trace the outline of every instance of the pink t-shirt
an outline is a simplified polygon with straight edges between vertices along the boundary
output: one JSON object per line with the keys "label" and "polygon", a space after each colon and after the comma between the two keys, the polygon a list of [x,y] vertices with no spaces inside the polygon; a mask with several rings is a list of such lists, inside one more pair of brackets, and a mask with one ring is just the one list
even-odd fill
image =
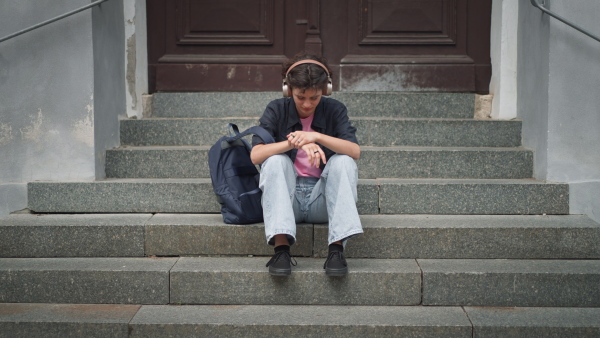
{"label": "pink t-shirt", "polygon": [[[308,157],[305,151],[300,148],[297,153],[294,165],[299,176],[308,177],[320,177],[322,170],[317,167],[311,167],[309,162]],[[312,122],[315,114],[311,114],[310,116],[304,119],[300,119],[302,126],[302,131],[307,131],[311,132],[315,131],[311,127]]]}

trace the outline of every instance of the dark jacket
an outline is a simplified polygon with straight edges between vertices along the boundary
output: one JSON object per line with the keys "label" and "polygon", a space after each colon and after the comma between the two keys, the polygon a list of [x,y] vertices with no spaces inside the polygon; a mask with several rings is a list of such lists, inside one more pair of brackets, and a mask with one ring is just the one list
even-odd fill
{"label": "dark jacket", "polygon": [[[330,136],[353,142],[359,144],[355,134],[356,128],[351,125],[348,118],[346,106],[334,99],[323,96],[315,110],[314,117],[311,127],[314,131]],[[273,101],[268,104],[260,120],[260,126],[267,130],[274,138],[276,142],[287,141],[286,137],[289,133],[302,130],[302,125],[299,118],[294,102],[292,98],[282,98]],[[318,145],[324,150],[327,160],[336,153],[320,144]],[[291,158],[294,162],[298,149],[293,149],[285,153]],[[264,143],[259,137],[254,136],[252,140],[253,145]],[[319,168],[324,169],[325,165],[322,162]]]}

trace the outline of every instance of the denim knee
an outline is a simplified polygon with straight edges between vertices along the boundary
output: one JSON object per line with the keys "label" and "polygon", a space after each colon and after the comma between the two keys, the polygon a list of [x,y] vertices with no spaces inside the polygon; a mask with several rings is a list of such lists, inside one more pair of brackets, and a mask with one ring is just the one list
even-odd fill
{"label": "denim knee", "polygon": [[284,154],[276,154],[278,155],[273,155],[266,159],[263,163],[261,167],[261,174],[266,171],[273,170],[279,170],[287,167],[291,167],[293,164],[288,156]]}
{"label": "denim knee", "polygon": [[356,163],[354,159],[347,155],[335,154],[328,160],[326,170],[326,175],[338,175],[345,172],[357,173],[358,169]]}

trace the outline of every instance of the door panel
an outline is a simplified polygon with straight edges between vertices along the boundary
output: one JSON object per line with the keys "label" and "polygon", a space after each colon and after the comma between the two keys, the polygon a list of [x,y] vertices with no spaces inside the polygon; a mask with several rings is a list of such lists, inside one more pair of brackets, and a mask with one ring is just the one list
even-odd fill
{"label": "door panel", "polygon": [[360,11],[358,28],[358,45],[394,45],[417,44],[456,44],[456,0],[440,0],[404,1],[382,0],[373,1],[361,0],[358,4]]}
{"label": "door panel", "polygon": [[284,60],[302,50],[324,55],[328,59],[334,73],[334,89],[348,91],[450,91],[487,92],[491,73],[489,42],[492,0],[148,0],[150,86],[152,91],[279,91],[281,86],[280,65]]}
{"label": "door panel", "polygon": [[[325,20],[323,24],[323,36],[324,54],[337,64],[339,90],[348,91],[434,91],[487,92],[491,73],[489,53],[489,38],[491,14],[491,1],[483,0],[347,0],[322,2],[324,12],[331,13],[347,5],[347,24],[342,28]],[[346,33],[347,41],[341,42],[336,38]]]}
{"label": "door panel", "polygon": [[181,10],[175,13],[175,17],[177,28],[177,44],[200,45],[272,45],[274,41],[274,27],[275,23],[274,0],[257,0],[217,1],[219,2],[179,0]]}
{"label": "door panel", "polygon": [[280,65],[286,58],[284,47],[285,16],[283,2],[275,0],[148,0],[148,20],[150,75],[150,83],[151,91],[205,91],[256,90],[256,88],[273,88],[280,85]]}

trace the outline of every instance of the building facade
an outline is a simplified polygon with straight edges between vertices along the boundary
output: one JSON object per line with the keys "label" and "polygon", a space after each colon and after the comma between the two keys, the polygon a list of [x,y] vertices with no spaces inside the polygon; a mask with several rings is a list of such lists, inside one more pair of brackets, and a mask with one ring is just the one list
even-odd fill
{"label": "building facade", "polygon": [[[104,179],[104,151],[119,146],[119,119],[144,117],[144,96],[153,80],[148,74],[147,4],[145,0],[109,0],[101,5],[4,42],[0,43],[0,189],[0,218],[27,207],[27,181],[90,181]],[[534,151],[534,177],[540,180],[568,183],[570,188],[570,214],[586,214],[596,221],[600,221],[600,113],[600,43],[543,13],[525,0],[492,0],[491,5],[490,43],[491,73],[488,92],[493,95],[491,119],[523,119],[523,144]],[[0,37],[90,3],[82,0],[26,1],[9,0],[0,3]],[[600,3],[594,0],[569,1],[559,0],[545,0],[546,7],[600,36]],[[365,83],[360,86],[337,88],[346,91],[395,90],[391,87]]]}

